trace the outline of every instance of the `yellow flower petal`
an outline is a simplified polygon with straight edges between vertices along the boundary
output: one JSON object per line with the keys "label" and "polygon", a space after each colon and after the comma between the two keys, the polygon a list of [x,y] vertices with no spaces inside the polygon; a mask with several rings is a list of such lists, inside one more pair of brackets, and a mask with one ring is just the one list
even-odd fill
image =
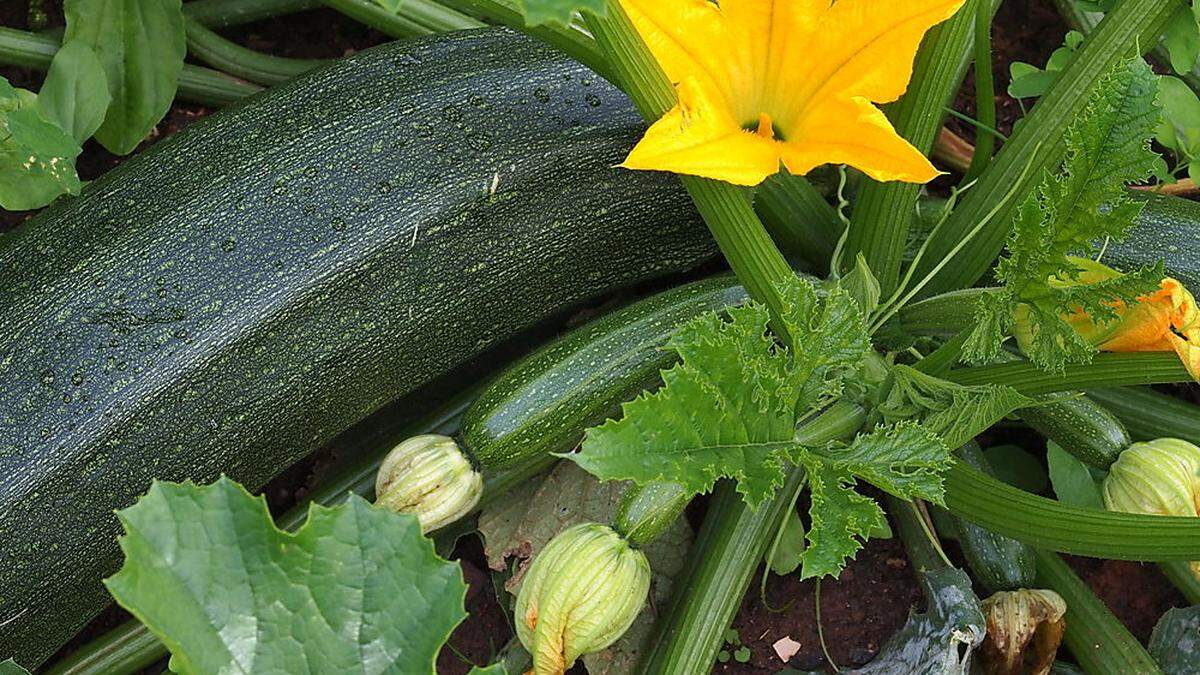
{"label": "yellow flower petal", "polygon": [[679,83],[689,78],[696,78],[703,86],[724,96],[726,105],[732,104],[733,96],[727,65],[728,48],[733,44],[720,9],[707,0],[621,0],[621,4],[654,57],[672,82]]}
{"label": "yellow flower petal", "polygon": [[743,129],[719,104],[713,101],[714,95],[703,88],[693,79],[686,79],[678,88],[680,104],[652,126],[621,166],[628,169],[661,170],[715,179],[739,185],[755,185],[779,170],[778,144],[766,137]]}
{"label": "yellow flower petal", "polygon": [[926,183],[940,174],[922,153],[897,134],[885,114],[862,97],[849,100],[826,100],[806,117],[804,125],[794,130],[785,130],[782,154],[783,162],[792,174],[801,175],[824,163],[842,163],[858,168],[875,180]]}

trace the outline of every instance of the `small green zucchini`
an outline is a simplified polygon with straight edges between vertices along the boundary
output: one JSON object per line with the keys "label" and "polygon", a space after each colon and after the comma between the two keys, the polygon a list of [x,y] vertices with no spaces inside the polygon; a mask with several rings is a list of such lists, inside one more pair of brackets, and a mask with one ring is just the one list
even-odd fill
{"label": "small green zucchini", "polygon": [[[1036,576],[1036,559],[1034,549],[1026,544],[998,534],[961,518],[955,518],[960,546],[969,567],[980,584],[990,592],[1032,587]],[[960,448],[958,455],[965,463],[994,477],[992,469],[980,448],[973,442]]]}
{"label": "small green zucchini", "polygon": [[1131,442],[1129,435],[1121,421],[1110,412],[1087,396],[1079,396],[1021,410],[1017,414],[1024,422],[1044,436],[1052,440],[1084,463],[1105,471]]}
{"label": "small green zucchini", "polygon": [[462,431],[463,446],[480,468],[497,471],[526,459],[569,450],[582,438],[583,431],[617,412],[620,404],[659,382],[659,373],[677,361],[676,355],[663,347],[680,325],[706,312],[725,309],[748,299],[745,292],[730,275],[689,284],[658,294],[592,322],[540,348],[507,370],[483,392],[465,415]]}

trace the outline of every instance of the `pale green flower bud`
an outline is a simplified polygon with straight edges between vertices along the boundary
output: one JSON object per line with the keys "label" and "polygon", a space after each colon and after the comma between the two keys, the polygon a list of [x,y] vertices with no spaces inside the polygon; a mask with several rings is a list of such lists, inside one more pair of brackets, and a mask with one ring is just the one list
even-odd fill
{"label": "pale green flower bud", "polygon": [[521,642],[533,657],[534,675],[562,675],[580,656],[604,650],[623,635],[641,611],[649,591],[650,569],[647,558],[609,527],[594,523],[585,523],[570,527],[553,538],[535,559],[525,575],[514,609],[516,630]]}
{"label": "pale green flower bud", "polygon": [[[1188,442],[1176,439],[1158,439],[1153,441],[1133,444],[1123,452],[1111,468],[1103,483],[1103,495],[1106,508],[1113,511],[1172,516],[1196,516],[1200,514],[1200,448]],[[1200,579],[1200,562],[1191,562],[1192,574]]]}
{"label": "pale green flower bud", "polygon": [[470,513],[481,497],[483,486],[482,476],[476,471],[452,438],[438,435],[421,435],[406,440],[394,448],[382,462],[376,480],[376,505],[396,512],[412,513],[417,516],[424,533],[435,530],[454,522]]}
{"label": "pale green flower bud", "polygon": [[980,652],[982,672],[990,674],[1027,673],[1031,675],[1046,675],[1050,671],[1066,628],[1064,618],[1067,608],[1065,601],[1055,591],[1038,589],[1021,589],[1014,591],[997,592],[980,603],[987,625],[987,635]]}

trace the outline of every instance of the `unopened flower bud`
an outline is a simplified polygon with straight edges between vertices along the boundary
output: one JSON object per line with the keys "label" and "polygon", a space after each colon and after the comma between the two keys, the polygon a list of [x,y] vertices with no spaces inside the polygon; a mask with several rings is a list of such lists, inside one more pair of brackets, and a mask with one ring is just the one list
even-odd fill
{"label": "unopened flower bud", "polygon": [[[1172,516],[1200,516],[1200,448],[1188,442],[1176,439],[1158,439],[1150,442],[1135,443],[1121,453],[1103,482],[1103,495],[1106,508],[1113,511]],[[1192,573],[1200,579],[1200,562],[1191,562]]]}
{"label": "unopened flower bud", "polygon": [[987,636],[981,648],[982,671],[988,675],[1045,675],[1049,673],[1065,630],[1064,616],[1067,609],[1065,601],[1054,591],[1035,589],[1021,589],[995,593],[980,604],[987,623]]}
{"label": "unopened flower bud", "polygon": [[514,610],[517,636],[532,656],[535,675],[562,675],[580,656],[604,650],[623,635],[641,611],[649,591],[650,567],[645,556],[609,527],[594,523],[585,523],[570,527],[553,538],[535,559],[526,574]]}
{"label": "unopened flower bud", "polygon": [[438,529],[467,515],[479,501],[483,488],[482,476],[475,470],[452,438],[438,435],[421,435],[406,440],[394,448],[382,462],[376,480],[376,505],[397,512],[411,513],[417,516],[424,533]]}

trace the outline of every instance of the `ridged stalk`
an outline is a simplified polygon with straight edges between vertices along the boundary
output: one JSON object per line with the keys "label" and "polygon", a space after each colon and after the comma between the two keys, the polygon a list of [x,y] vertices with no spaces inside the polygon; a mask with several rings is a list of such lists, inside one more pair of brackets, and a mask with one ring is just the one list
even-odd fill
{"label": "ridged stalk", "polygon": [[1147,389],[1139,388],[1123,388],[1119,389],[1091,389],[1088,394],[1122,421],[1134,440],[1145,441],[1164,437],[1179,438],[1200,446],[1200,406]]}
{"label": "ridged stalk", "polygon": [[1010,230],[1012,212],[1048,170],[1054,170],[1063,159],[1064,147],[1062,132],[1065,126],[1082,112],[1097,82],[1122,59],[1133,56],[1133,46],[1139,44],[1147,48],[1155,44],[1166,21],[1177,6],[1177,0],[1122,0],[1080,47],[1078,53],[1047,94],[1041,98],[994,159],[988,171],[970,191],[942,228],[930,240],[929,250],[917,269],[917,278],[922,278],[946,258],[989,212],[996,211],[971,241],[960,250],[923,291],[925,296],[970,286],[986,272],[1002,248]]}
{"label": "ridged stalk", "polygon": [[1045,372],[1029,361],[1016,362],[957,369],[946,374],[945,379],[966,385],[994,384],[1011,386],[1026,394],[1044,394],[1094,388],[1189,382],[1193,379],[1175,353],[1143,353],[1104,353],[1095,356],[1091,363],[1067,365],[1062,373]]}
{"label": "ridged stalk", "polygon": [[1037,551],[1037,587],[1053,590],[1063,598],[1068,608],[1065,618],[1066,628],[1064,642],[1084,671],[1094,675],[1126,675],[1132,673],[1148,675],[1162,672],[1145,649],[1058,555],[1045,551]]}
{"label": "ridged stalk", "polygon": [[325,5],[342,14],[395,38],[409,37],[433,33],[480,28],[486,24],[431,0],[405,0],[399,12],[394,14],[370,0],[321,0]]}
{"label": "ridged stalk", "polygon": [[1181,593],[1188,602],[1193,605],[1200,604],[1200,582],[1192,571],[1190,562],[1184,561],[1172,561],[1159,564],[1160,569],[1167,578]]}
{"label": "ridged stalk", "polygon": [[324,64],[325,60],[284,58],[255,51],[244,47],[219,35],[191,17],[185,17],[186,36],[189,53],[213,67],[230,74],[263,85],[274,85],[291,79],[317,66]]}
{"label": "ridged stalk", "polygon": [[[203,105],[220,106],[227,105],[261,90],[259,86],[231,77],[217,71],[185,63],[179,77],[178,94],[180,98]],[[59,46],[58,41],[52,37],[8,28],[0,27],[0,63],[43,70],[48,68]]]}
{"label": "ridged stalk", "polygon": [[192,0],[183,4],[185,15],[198,21],[207,27],[217,29],[248,23],[277,16],[295,13],[321,7],[320,0]]}
{"label": "ridged stalk", "polygon": [[995,145],[995,137],[992,132],[997,127],[997,117],[995,103],[994,75],[992,69],[992,46],[991,35],[992,13],[986,12],[987,8],[981,5],[977,11],[974,23],[975,83],[975,98],[977,119],[980,125],[976,136],[977,140],[974,155],[963,181],[969,182],[979,177],[987,167],[993,154]]}
{"label": "ridged stalk", "polygon": [[946,473],[946,507],[953,514],[1002,535],[1045,549],[1099,558],[1156,562],[1200,560],[1200,518],[1131,514],[1073,507],[1015,488],[982,473],[959,461]]}
{"label": "ridged stalk", "polygon": [[[951,19],[935,27],[929,32],[916,56],[909,91],[886,110],[898,133],[925,155],[930,153],[945,116],[945,107],[951,103],[964,78],[970,59],[976,13],[982,14],[988,21],[999,3],[995,0],[969,0]],[[862,252],[880,284],[884,297],[890,296],[896,289],[917,198],[922,186],[918,184],[898,182],[881,182],[865,179],[855,201],[845,250],[841,262],[844,273],[853,267],[857,252]]]}
{"label": "ridged stalk", "polygon": [[[670,607],[657,623],[653,640],[639,662],[637,672],[647,675],[688,675],[710,671],[723,641],[723,636],[739,606],[754,573],[771,543],[804,478],[803,469],[791,468],[784,486],[756,510],[749,509],[731,481],[720,482],[709,505],[704,523],[689,556],[689,567],[676,582]],[[798,444],[819,445],[835,439],[851,437],[866,420],[866,411],[856,404],[840,401],[798,430]]]}
{"label": "ridged stalk", "polygon": [[844,228],[844,224],[833,206],[804,178],[782,172],[769,178],[759,186],[755,194],[755,203],[763,223],[776,243],[789,258],[800,261],[809,272],[823,277],[828,274],[831,257]]}

